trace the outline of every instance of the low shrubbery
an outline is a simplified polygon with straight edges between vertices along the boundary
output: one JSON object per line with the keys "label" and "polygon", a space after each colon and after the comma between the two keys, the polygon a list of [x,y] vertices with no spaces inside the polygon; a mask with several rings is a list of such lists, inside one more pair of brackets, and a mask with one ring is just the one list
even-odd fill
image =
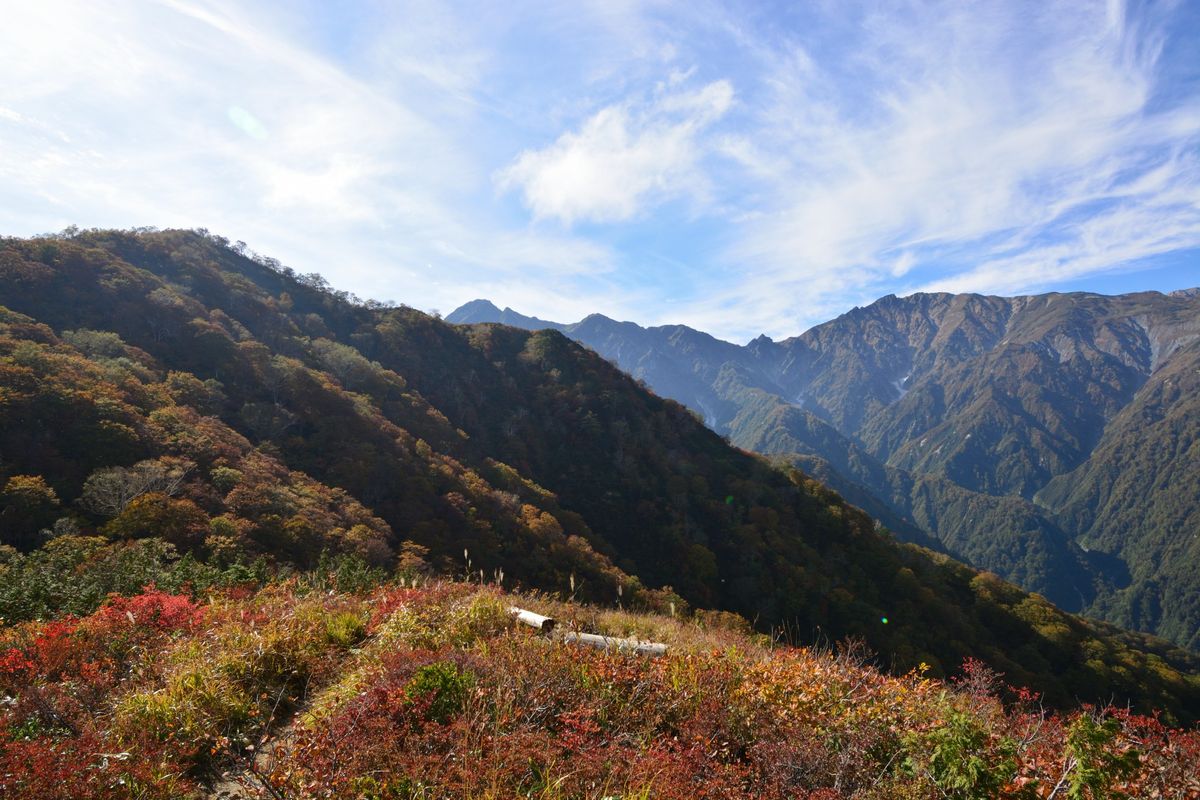
{"label": "low shrubbery", "polygon": [[[416,588],[388,585],[353,594],[329,588],[327,573],[251,589],[214,590],[202,599],[152,588],[130,597],[111,597],[90,615],[12,625],[0,631],[0,796],[18,798],[187,798],[240,785],[241,796],[287,798],[805,798],[1194,798],[1200,795],[1200,733],[1168,729],[1156,719],[1111,708],[1061,714],[1044,711],[1034,694],[1011,690],[977,661],[949,684],[915,671],[896,678],[879,672],[852,646],[835,651],[783,648],[702,616],[676,618],[573,606],[544,598],[510,596],[493,587],[439,582]],[[510,604],[531,606],[571,624],[609,634],[651,633],[673,646],[662,659],[593,650],[551,641],[511,622]]]}

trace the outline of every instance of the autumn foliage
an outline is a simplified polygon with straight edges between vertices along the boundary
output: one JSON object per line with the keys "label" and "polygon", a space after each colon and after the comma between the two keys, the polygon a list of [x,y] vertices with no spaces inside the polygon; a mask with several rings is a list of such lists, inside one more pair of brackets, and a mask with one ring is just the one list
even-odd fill
{"label": "autumn foliage", "polygon": [[730,447],[680,405],[653,395],[606,361],[553,331],[529,332],[492,325],[456,327],[409,308],[363,302],[204,231],[74,231],[58,236],[0,240],[0,614],[9,623],[92,613],[109,593],[132,594],[151,583],[166,591],[200,596],[214,588],[260,587],[274,576],[324,568],[337,561],[341,588],[371,583],[374,571],[496,578],[593,603],[620,603],[658,610],[717,609],[743,616],[762,630],[783,625],[792,644],[858,636],[900,673],[925,662],[931,676],[949,676],[968,654],[1041,693],[1053,708],[1109,699],[1180,722],[1200,719],[1200,657],[1158,640],[1067,615],[1043,599],[942,556],[900,543],[819,481]]}
{"label": "autumn foliage", "polygon": [[[363,303],[200,231],[91,232],[0,244],[0,798],[184,798],[234,794],[280,798],[620,797],[1007,798],[1196,797],[1197,733],[1174,726],[1200,717],[1200,658],[1161,642],[1071,616],[995,577],[895,540],[818,481],[731,448],[681,407],[647,392],[596,355],[551,332],[527,333],[492,325],[457,329],[412,309]],[[657,660],[579,649],[516,628],[506,608],[514,602],[553,615],[567,628],[654,639],[672,647]],[[823,650],[782,646],[851,638],[879,651],[878,670],[860,645]],[[550,594],[507,596],[484,581]],[[1080,708],[1095,698],[1115,698],[1116,708]],[[430,583],[433,574],[458,575],[460,583]]]}
{"label": "autumn foliage", "polygon": [[[1052,714],[1028,691],[1014,690],[980,662],[968,662],[950,683],[930,678],[919,668],[901,677],[881,674],[856,645],[824,650],[787,648],[700,615],[670,617],[575,606],[546,598],[508,596],[495,587],[450,583],[387,585],[359,594],[330,591],[296,578],[255,592],[218,592],[201,601],[151,588],[138,595],[112,598],[91,616],[12,625],[0,634],[0,796],[16,798],[183,798],[204,796],[218,787],[249,797],[302,798],[853,798],[1200,798],[1200,732],[1170,728],[1154,718],[1111,707]],[[673,646],[662,659],[581,648],[547,639],[513,623],[506,609],[514,603],[540,608],[572,626],[620,635],[651,635]]]}

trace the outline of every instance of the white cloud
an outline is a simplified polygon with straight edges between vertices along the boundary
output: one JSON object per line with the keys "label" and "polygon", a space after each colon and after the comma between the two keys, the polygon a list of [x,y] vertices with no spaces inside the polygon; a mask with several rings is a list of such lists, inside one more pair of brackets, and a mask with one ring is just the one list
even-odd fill
{"label": "white cloud", "polygon": [[558,218],[568,225],[579,220],[606,222],[629,220],[647,206],[682,194],[701,191],[705,181],[700,170],[705,151],[699,136],[730,109],[734,95],[731,83],[721,79],[692,92],[662,93],[644,107],[631,103],[609,106],[596,113],[575,132],[567,132],[546,149],[522,151],[513,164],[499,174],[498,183],[502,189],[519,189],[527,206],[537,218]]}
{"label": "white cloud", "polygon": [[895,260],[891,267],[890,272],[892,276],[897,278],[902,277],[908,273],[916,263],[916,256],[910,251],[903,251]]}

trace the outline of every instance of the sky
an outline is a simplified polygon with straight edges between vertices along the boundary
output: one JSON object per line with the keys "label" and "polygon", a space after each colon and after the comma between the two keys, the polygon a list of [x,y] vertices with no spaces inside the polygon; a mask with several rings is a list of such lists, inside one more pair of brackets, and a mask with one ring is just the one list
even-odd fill
{"label": "sky", "polygon": [[444,312],[478,297],[546,319],[572,321],[594,312],[647,325],[685,323],[733,341],[792,335],[888,293],[1172,290],[1200,284],[1200,3],[1051,0],[735,3],[616,0],[529,3],[165,0],[40,0],[7,3],[0,33],[0,235],[28,236],[68,227],[203,227],[358,295]]}

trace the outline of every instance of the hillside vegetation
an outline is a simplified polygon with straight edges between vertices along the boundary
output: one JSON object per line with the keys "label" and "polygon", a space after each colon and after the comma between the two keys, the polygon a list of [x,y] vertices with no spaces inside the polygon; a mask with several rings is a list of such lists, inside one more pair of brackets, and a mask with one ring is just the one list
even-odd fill
{"label": "hillside vegetation", "polygon": [[967,657],[976,657],[1059,708],[1109,699],[1180,722],[1200,717],[1197,658],[1163,642],[1064,614],[1047,600],[925,549],[898,543],[870,517],[815,480],[729,446],[681,405],[650,393],[604,360],[554,331],[531,332],[493,325],[455,327],[408,308],[364,303],[201,231],[91,232],[32,240],[5,240],[0,246],[0,531],[4,545],[0,613],[8,623],[91,613],[109,592],[134,593],[151,581],[164,588],[202,590],[343,561],[388,571],[418,562],[600,603],[622,602],[656,610],[723,609],[799,643],[860,637],[900,674],[925,663],[933,676],[951,675]]}
{"label": "hillside vegetation", "polygon": [[[838,652],[776,646],[728,614],[669,618],[510,595],[491,585],[408,581],[350,593],[318,573],[261,589],[213,592],[198,599],[157,590],[108,600],[90,616],[11,626],[0,636],[0,795],[17,800],[237,797],[381,799],[450,798],[874,798],[1194,798],[1200,795],[1200,733],[1168,729],[1160,720],[1113,707],[1048,714],[1030,691],[1014,689],[977,661],[951,684],[928,678],[923,665],[896,677],[879,673],[852,647]],[[507,609],[515,603],[557,616],[562,627],[659,639],[671,646],[665,657],[653,658],[550,641],[515,623]]]}

